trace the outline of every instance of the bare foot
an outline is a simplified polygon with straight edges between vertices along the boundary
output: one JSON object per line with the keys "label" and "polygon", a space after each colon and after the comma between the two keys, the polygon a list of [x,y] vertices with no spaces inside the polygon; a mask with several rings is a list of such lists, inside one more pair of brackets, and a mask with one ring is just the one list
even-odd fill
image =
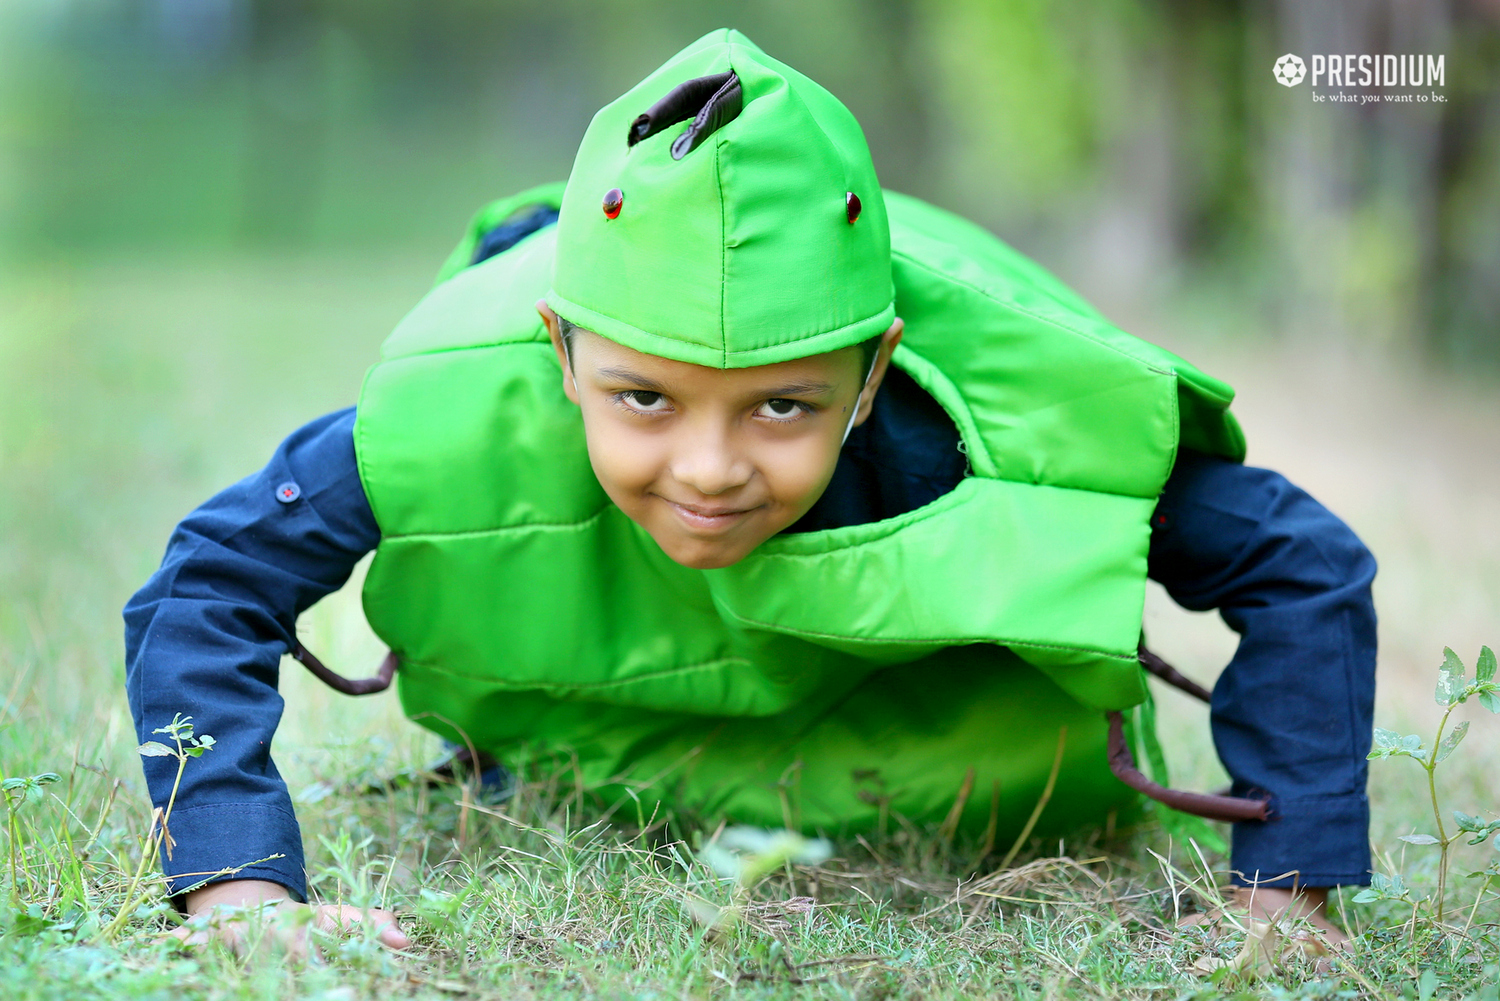
{"label": "bare foot", "polygon": [[1223,909],[1187,916],[1179,925],[1205,927],[1214,937],[1243,929],[1246,936],[1244,949],[1227,964],[1214,960],[1201,961],[1196,965],[1214,968],[1224,965],[1248,972],[1261,972],[1298,954],[1315,960],[1320,968],[1328,966],[1331,953],[1347,951],[1350,947],[1349,936],[1329,920],[1327,913],[1328,890],[1324,888],[1281,889],[1234,886]]}

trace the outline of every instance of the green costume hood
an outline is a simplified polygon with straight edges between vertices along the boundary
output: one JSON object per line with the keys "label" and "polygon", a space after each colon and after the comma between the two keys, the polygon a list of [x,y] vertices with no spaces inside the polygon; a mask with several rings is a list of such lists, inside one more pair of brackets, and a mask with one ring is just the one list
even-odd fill
{"label": "green costume hood", "polygon": [[714,30],[688,47],[593,118],[579,149],[561,206],[549,306],[570,321],[642,352],[720,369],[763,365],[843,348],[884,332],[894,318],[889,229],[884,201],[862,131],[850,112],[824,88],[766,54],[737,30]]}

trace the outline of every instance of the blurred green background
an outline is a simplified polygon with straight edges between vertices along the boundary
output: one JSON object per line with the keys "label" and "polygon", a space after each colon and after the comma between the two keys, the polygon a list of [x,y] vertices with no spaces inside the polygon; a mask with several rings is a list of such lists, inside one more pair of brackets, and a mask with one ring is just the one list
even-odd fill
{"label": "blurred green background", "polygon": [[[1350,521],[1381,558],[1382,671],[1427,679],[1446,642],[1471,659],[1478,643],[1500,641],[1500,399],[1493,381],[1500,370],[1500,4],[1490,0],[1260,0],[776,0],[750,5],[704,0],[428,0],[0,0],[0,699],[0,754],[55,766],[39,734],[62,734],[134,779],[123,700],[119,608],[157,564],[173,523],[214,491],[260,466],[280,439],[307,419],[352,402],[385,334],[422,293],[475,207],[527,185],[564,176],[591,113],[705,31],[730,24],[835,92],[864,124],[883,182],[974,218],[1072,284],[1124,328],[1177,350],[1239,387],[1254,462],[1282,469]],[[1444,102],[1315,104],[1310,81],[1286,89],[1271,74],[1281,53],[1421,53],[1445,56]],[[1165,649],[1206,680],[1234,647],[1217,620],[1170,611],[1157,593],[1150,620]],[[348,592],[309,617],[321,653],[355,674],[379,652]],[[310,693],[289,676],[293,740],[328,739],[330,703]],[[374,729],[393,720],[389,700],[339,713],[369,712]],[[1383,681],[1383,712],[1408,712]]]}
{"label": "blurred green background", "polygon": [[[1424,343],[1436,358],[1463,364],[1500,362],[1500,238],[1500,9],[1477,2],[1249,2],[1245,0],[920,0],[882,3],[830,0],[745,4],[675,0],[508,2],[492,0],[8,0],[0,9],[0,239],[11,256],[308,250],[426,247],[436,259],[475,204],[523,185],[564,176],[588,116],[687,42],[715,26],[734,25],[841,96],[864,124],[885,183],[972,216],[1081,282],[1137,296],[1211,283],[1216,294],[1247,300],[1266,329]],[[1291,90],[1273,83],[1271,65],[1282,52],[1421,52],[1446,56],[1444,104],[1314,106],[1310,80]]]}

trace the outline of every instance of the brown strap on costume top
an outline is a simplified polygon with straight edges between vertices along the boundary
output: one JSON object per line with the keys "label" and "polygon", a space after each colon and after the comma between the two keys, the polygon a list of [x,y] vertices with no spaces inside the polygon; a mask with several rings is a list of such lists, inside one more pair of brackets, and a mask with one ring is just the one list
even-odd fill
{"label": "brown strap on costume top", "polygon": [[376,676],[363,679],[351,679],[343,677],[327,667],[297,640],[290,651],[292,657],[304,665],[311,673],[330,687],[344,694],[356,696],[376,693],[388,689],[399,666],[399,659],[393,651],[389,652],[382,662]]}
{"label": "brown strap on costume top", "polygon": [[[1108,759],[1112,773],[1126,785],[1174,809],[1218,821],[1231,822],[1268,819],[1269,809],[1267,801],[1215,794],[1196,793],[1170,789],[1152,781],[1139,771],[1124,735],[1123,718],[1119,711],[1108,712]],[[1152,674],[1207,703],[1211,693],[1183,675],[1141,644],[1139,658],[1143,667]]]}
{"label": "brown strap on costume top", "polygon": [[637,143],[678,122],[692,118],[691,126],[673,141],[669,151],[674,160],[680,160],[720,128],[739,115],[743,106],[743,95],[740,80],[733,71],[697,78],[681,83],[632,121],[627,134],[627,145],[632,147]]}

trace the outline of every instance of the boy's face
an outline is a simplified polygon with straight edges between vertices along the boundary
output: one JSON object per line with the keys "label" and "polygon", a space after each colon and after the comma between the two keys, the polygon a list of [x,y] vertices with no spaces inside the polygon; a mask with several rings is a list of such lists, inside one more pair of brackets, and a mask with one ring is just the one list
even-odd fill
{"label": "boy's face", "polygon": [[899,317],[885,333],[866,387],[859,389],[866,371],[857,346],[776,364],[737,369],[716,369],[642,353],[590,332],[576,329],[571,342],[572,378],[555,314],[542,301],[536,305],[547,325],[561,365],[564,391],[581,408],[591,465],[606,493],[626,515],[647,530],[670,558],[685,566],[704,569],[729,566],[802,516],[824,491],[833,473],[851,411],[857,424],[864,422],[903,327]]}

